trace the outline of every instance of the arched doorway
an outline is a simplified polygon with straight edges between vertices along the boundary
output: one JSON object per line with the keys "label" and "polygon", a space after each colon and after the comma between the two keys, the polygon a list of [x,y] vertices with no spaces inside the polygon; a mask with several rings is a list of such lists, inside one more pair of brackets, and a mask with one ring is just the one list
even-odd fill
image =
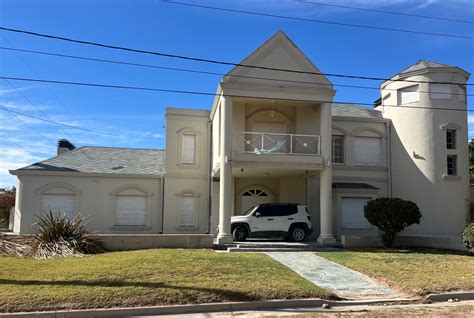
{"label": "arched doorway", "polygon": [[270,203],[272,202],[272,198],[271,194],[267,191],[261,188],[257,187],[252,187],[243,192],[241,196],[241,214],[243,214],[247,211],[253,206],[260,204],[266,203]]}

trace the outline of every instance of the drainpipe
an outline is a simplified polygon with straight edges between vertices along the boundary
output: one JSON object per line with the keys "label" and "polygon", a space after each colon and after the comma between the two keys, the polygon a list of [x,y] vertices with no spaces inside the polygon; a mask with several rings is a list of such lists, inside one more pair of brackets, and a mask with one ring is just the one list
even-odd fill
{"label": "drainpipe", "polygon": [[388,179],[388,195],[390,198],[393,197],[392,188],[392,176],[391,157],[391,153],[392,153],[391,149],[392,144],[391,142],[392,138],[391,131],[392,131],[391,122],[386,122],[387,145],[387,153],[388,151],[387,158],[387,167],[388,171],[387,175]]}
{"label": "drainpipe", "polygon": [[208,181],[209,179],[208,189],[209,193],[208,198],[208,230],[206,234],[207,234],[211,233],[212,215],[212,168],[213,152],[212,141],[213,143],[212,134],[212,121],[208,123],[208,152],[207,150],[209,157],[208,161],[209,163],[209,176]]}
{"label": "drainpipe", "polygon": [[164,190],[165,185],[164,174],[162,174],[161,181],[161,230],[159,234],[163,234],[164,230],[164,202],[165,188]]}

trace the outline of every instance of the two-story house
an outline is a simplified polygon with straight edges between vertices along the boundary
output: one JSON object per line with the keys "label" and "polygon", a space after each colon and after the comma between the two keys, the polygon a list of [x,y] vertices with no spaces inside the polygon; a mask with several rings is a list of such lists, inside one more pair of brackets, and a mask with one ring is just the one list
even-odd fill
{"label": "two-story house", "polygon": [[[35,215],[52,209],[73,215],[79,212],[88,217],[90,229],[103,234],[180,235],[213,234],[218,244],[232,243],[230,220],[232,215],[242,214],[255,204],[271,202],[290,202],[308,205],[315,231],[310,239],[324,244],[371,245],[380,233],[363,216],[363,207],[367,201],[377,197],[399,197],[416,202],[424,215],[420,225],[413,226],[401,233],[400,242],[406,244],[457,248],[461,246],[459,236],[468,221],[469,204],[467,122],[466,107],[466,84],[469,74],[460,68],[422,60],[396,75],[380,87],[381,96],[372,109],[353,104],[343,104],[332,101],[336,92],[334,86],[285,34],[280,30],[222,78],[210,111],[190,109],[168,108],[166,115],[166,156],[164,150],[96,147],[82,147],[75,149],[66,139],[59,142],[58,156],[11,172],[18,177],[14,232],[31,233]],[[293,71],[274,71],[275,68]]]}

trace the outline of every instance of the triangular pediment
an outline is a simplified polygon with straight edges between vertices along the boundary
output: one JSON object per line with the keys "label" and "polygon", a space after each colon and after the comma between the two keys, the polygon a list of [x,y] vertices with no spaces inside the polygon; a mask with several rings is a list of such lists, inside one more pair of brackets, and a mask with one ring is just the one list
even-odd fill
{"label": "triangular pediment", "polygon": [[[278,31],[239,64],[278,69],[293,70],[298,72],[287,72],[239,66],[234,67],[224,78],[223,82],[228,83],[246,84],[270,86],[285,87],[306,87],[317,88],[323,90],[332,90],[332,83],[323,75],[319,75],[320,71],[292,41],[288,37],[283,31]],[[308,74],[303,72],[314,73],[316,74]]]}

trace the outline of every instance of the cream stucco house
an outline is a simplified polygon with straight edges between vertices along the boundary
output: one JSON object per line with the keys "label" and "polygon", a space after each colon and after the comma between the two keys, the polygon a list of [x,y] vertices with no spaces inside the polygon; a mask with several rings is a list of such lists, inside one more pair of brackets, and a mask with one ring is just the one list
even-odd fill
{"label": "cream stucco house", "polygon": [[[466,108],[466,82],[470,74],[460,68],[422,60],[399,73],[380,86],[381,97],[372,109],[356,105],[332,102],[336,91],[332,84],[283,32],[279,31],[240,63],[264,68],[234,67],[219,83],[215,100],[210,111],[188,109],[168,108],[166,114],[166,150],[89,147],[74,148],[68,141],[59,142],[58,156],[11,172],[18,177],[14,233],[31,233],[35,215],[51,208],[73,215],[79,212],[88,217],[90,230],[120,238],[124,245],[133,238],[177,236],[191,238],[201,235],[214,236],[218,244],[231,243],[230,217],[245,212],[251,205],[267,202],[289,202],[306,204],[311,209],[314,232],[309,239],[325,244],[365,245],[374,243],[380,232],[366,221],[363,215],[363,206],[368,200],[378,197],[399,197],[416,202],[424,215],[420,225],[412,226],[401,233],[399,244],[422,245],[455,248],[461,247],[459,236],[468,221],[469,208],[467,121]],[[264,67],[297,70],[291,73],[268,70]],[[429,82],[448,82],[453,84],[434,84]]]}

